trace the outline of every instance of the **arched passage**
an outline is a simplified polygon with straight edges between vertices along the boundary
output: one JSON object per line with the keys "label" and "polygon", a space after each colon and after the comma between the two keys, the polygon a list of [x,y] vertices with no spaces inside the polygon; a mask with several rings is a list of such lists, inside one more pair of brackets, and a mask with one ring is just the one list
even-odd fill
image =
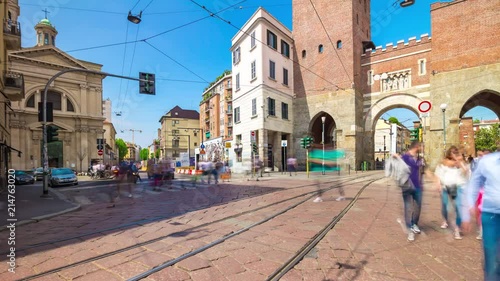
{"label": "arched passage", "polygon": [[[329,114],[323,111],[321,111],[314,116],[311,121],[309,127],[309,133],[314,139],[314,144],[322,144],[323,134],[324,132],[324,139],[325,147],[332,148],[336,148],[337,139],[336,138],[336,133],[337,125],[333,117]],[[322,123],[324,118],[324,124]]]}
{"label": "arched passage", "polygon": [[500,93],[492,90],[487,89],[479,92],[475,94],[466,101],[462,107],[460,111],[459,118],[461,118],[470,110],[475,107],[480,106],[485,107],[493,111],[497,116],[497,118],[500,118]]}
{"label": "arched passage", "polygon": [[421,98],[410,94],[402,93],[400,94],[394,94],[381,99],[374,103],[366,113],[364,117],[364,122],[365,132],[371,132],[375,127],[377,120],[387,111],[396,108],[405,108],[413,112],[419,117],[418,109],[418,105],[423,101]]}

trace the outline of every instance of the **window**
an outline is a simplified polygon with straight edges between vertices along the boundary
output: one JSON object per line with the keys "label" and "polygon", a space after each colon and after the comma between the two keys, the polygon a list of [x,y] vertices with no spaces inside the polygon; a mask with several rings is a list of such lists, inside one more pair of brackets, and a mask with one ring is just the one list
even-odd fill
{"label": "window", "polygon": [[302,58],[306,58],[306,50],[303,50],[302,53]]}
{"label": "window", "polygon": [[179,140],[177,139],[173,139],[172,142],[172,147],[179,147]]}
{"label": "window", "polygon": [[371,70],[367,72],[367,84],[369,85],[373,85],[374,83],[373,74],[373,70]]}
{"label": "window", "polygon": [[175,150],[174,149],[172,156],[173,157],[179,157],[179,151]]}
{"label": "window", "polygon": [[340,40],[338,40],[336,44],[337,48],[337,49],[341,49],[342,47],[342,41]]}
{"label": "window", "polygon": [[257,114],[257,102],[256,98],[253,98],[252,101],[252,116],[256,116]]}
{"label": "window", "polygon": [[239,62],[241,58],[240,47],[237,47],[233,52],[233,64],[235,64],[239,63]]}
{"label": "window", "polygon": [[240,121],[240,107],[236,107],[234,110],[234,117],[235,123],[239,123]]}
{"label": "window", "polygon": [[256,61],[253,61],[251,64],[251,78],[252,80],[256,78]]}
{"label": "window", "polygon": [[55,37],[53,36],[51,37],[52,41],[52,45],[56,46],[55,45]]}
{"label": "window", "polygon": [[276,79],[275,76],[276,76],[275,73],[275,62],[271,61],[270,60],[269,76],[272,79]]}
{"label": "window", "polygon": [[197,137],[197,132],[194,132],[193,135],[195,137]]}
{"label": "window", "polygon": [[76,111],[74,109],[74,107],[72,103],[69,99],[66,99],[66,107],[68,112],[72,112]]}
{"label": "window", "polygon": [[26,103],[26,107],[34,108],[35,107],[35,103],[34,99],[35,95],[33,95],[35,94],[31,95],[29,99],[28,99]]}
{"label": "window", "polygon": [[172,126],[176,126],[174,125],[179,124],[179,120],[172,120]]}
{"label": "window", "polygon": [[41,32],[39,32],[38,35],[38,43],[41,45],[43,42],[43,36]]}
{"label": "window", "polygon": [[[53,106],[53,110],[60,110],[62,109],[61,104],[61,100],[62,98],[60,93],[54,92],[48,92],[47,95],[47,102],[52,102]],[[42,94],[41,100],[43,103],[43,96]]]}
{"label": "window", "polygon": [[318,51],[319,53],[323,53],[324,49],[323,45],[321,43],[318,47]]}
{"label": "window", "polygon": [[253,49],[256,45],[256,33],[254,30],[251,34],[251,48]]}
{"label": "window", "polygon": [[290,48],[289,44],[282,40],[281,41],[281,54],[289,58],[290,56]]}
{"label": "window", "polygon": [[276,115],[275,108],[275,100],[271,98],[268,98],[268,115],[270,116],[274,116]]}
{"label": "window", "polygon": [[268,30],[267,31],[267,45],[274,49],[277,49],[277,36],[272,32]]}
{"label": "window", "polygon": [[177,135],[175,134],[179,134],[179,130],[172,130],[172,134]]}
{"label": "window", "polygon": [[420,77],[421,75],[425,75],[426,73],[426,61],[425,59],[421,59],[418,61],[419,69],[419,73]]}
{"label": "window", "polygon": [[239,90],[240,88],[240,74],[238,74],[240,73],[236,74],[236,90]]}
{"label": "window", "polygon": [[285,68],[283,68],[283,83],[284,85],[288,85],[288,70]]}
{"label": "window", "polygon": [[48,33],[45,33],[44,36],[44,45],[48,45],[49,43],[49,37]]}
{"label": "window", "polygon": [[282,119],[288,120],[288,104],[282,102],[281,111]]}
{"label": "window", "polygon": [[197,142],[194,142],[194,145],[195,147],[199,145],[198,144]]}

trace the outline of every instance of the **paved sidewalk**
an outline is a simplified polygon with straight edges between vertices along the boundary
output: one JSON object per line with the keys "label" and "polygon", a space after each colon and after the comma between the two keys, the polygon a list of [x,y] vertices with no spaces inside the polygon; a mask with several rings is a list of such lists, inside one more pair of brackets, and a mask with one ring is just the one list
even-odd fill
{"label": "paved sidewalk", "polygon": [[[20,225],[32,222],[36,222],[40,220],[59,215],[68,212],[74,211],[79,209],[80,205],[67,201],[60,193],[49,188],[50,199],[41,198],[43,191],[42,186],[26,185],[17,185],[15,195],[15,217],[17,221],[16,225]],[[4,192],[0,194],[0,231],[5,229],[9,217],[8,206],[8,192]]]}
{"label": "paved sidewalk", "polygon": [[439,195],[429,183],[424,191],[422,213],[419,224],[422,232],[414,242],[408,242],[400,221],[404,224],[402,201],[400,192],[391,179],[384,179],[366,189],[359,200],[317,247],[281,280],[388,280],[483,280],[482,263],[482,250],[481,241],[475,240],[476,232],[465,234],[462,240],[454,240],[449,230],[441,230],[440,199]]}

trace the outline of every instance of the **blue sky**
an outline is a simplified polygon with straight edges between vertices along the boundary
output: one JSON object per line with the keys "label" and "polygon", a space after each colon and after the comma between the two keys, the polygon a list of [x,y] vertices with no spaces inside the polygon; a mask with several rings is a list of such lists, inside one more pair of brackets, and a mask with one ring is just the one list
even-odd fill
{"label": "blue sky", "polygon": [[[202,20],[208,13],[189,0],[84,0],[55,0],[51,1],[37,0],[20,0],[21,11],[22,41],[23,48],[36,45],[34,25],[44,17],[43,9],[47,8],[49,19],[58,31],[57,47],[77,58],[103,64],[103,71],[115,74],[137,77],[139,72],[156,73],[156,96],[138,94],[138,82],[106,77],[103,83],[103,96],[112,100],[114,112],[122,112],[121,116],[113,115],[112,120],[118,132],[117,137],[132,141],[130,129],[143,131],[135,133],[135,142],[143,147],[148,146],[156,136],[161,116],[178,104],[181,108],[198,110],[202,92],[209,82],[231,66],[231,55],[229,51],[231,39],[238,30],[228,24],[211,17]],[[430,8],[431,0],[418,0],[415,5],[403,9],[389,1],[372,1],[372,40],[378,46],[430,32]],[[217,0],[213,1],[196,0],[214,12],[233,6],[218,15],[237,26],[242,26],[259,6],[263,6],[287,27],[291,28],[292,9],[291,0]],[[407,109],[394,109],[384,114],[383,118],[394,116],[408,126],[418,117]],[[491,119],[496,118],[492,111],[482,108],[476,108],[469,111],[476,119]],[[147,41],[155,47],[161,50],[163,54],[142,42],[82,50],[88,48],[148,38],[163,33]],[[127,21],[126,16],[131,8],[135,15],[144,10],[141,22],[138,26]],[[200,20],[192,24],[176,28],[196,20]]]}

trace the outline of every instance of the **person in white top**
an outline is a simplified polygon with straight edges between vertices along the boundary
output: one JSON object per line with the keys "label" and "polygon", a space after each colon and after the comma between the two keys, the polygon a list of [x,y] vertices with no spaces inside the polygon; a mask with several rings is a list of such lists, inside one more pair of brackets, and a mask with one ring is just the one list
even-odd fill
{"label": "person in white top", "polygon": [[[453,227],[453,237],[458,240],[462,238],[460,234],[460,227],[463,217],[469,213],[461,211],[467,209],[464,205],[465,202],[464,197],[466,185],[470,174],[469,169],[458,149],[456,146],[451,146],[447,151],[445,157],[441,163],[436,167],[435,174],[437,178],[436,184],[442,199],[442,214],[444,221],[440,228],[446,229],[451,224]],[[450,204],[451,203],[455,212],[455,222],[449,219],[449,211]]]}

